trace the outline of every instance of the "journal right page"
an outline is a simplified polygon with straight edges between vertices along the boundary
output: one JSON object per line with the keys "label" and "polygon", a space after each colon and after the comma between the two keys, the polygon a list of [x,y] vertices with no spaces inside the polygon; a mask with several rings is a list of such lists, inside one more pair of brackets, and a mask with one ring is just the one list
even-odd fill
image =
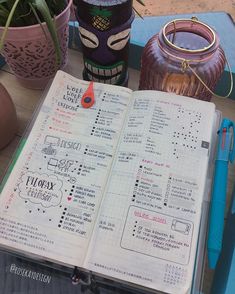
{"label": "journal right page", "polygon": [[127,117],[113,163],[111,173],[87,256],[85,267],[97,273],[145,287],[168,293],[181,294],[190,292],[195,261],[202,204],[207,172],[215,111],[215,105],[211,103],[167,93],[151,91],[139,91],[134,93],[134,98]]}

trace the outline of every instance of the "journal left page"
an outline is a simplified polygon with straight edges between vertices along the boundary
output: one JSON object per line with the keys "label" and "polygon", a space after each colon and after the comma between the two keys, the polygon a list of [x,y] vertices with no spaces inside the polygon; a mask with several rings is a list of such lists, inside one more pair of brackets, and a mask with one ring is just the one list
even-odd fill
{"label": "journal left page", "polygon": [[94,83],[95,104],[90,108],[82,108],[81,99],[89,84],[88,82],[79,80],[59,70],[44,101],[29,136],[21,153],[2,191],[0,199],[0,246],[38,257],[64,264],[82,266],[105,185],[107,177],[131,96],[131,89],[110,86]]}

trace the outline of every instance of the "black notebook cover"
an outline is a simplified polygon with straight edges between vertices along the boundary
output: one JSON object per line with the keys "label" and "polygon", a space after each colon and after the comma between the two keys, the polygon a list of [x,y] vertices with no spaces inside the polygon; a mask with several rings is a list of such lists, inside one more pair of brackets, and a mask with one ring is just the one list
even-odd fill
{"label": "black notebook cover", "polygon": [[134,294],[132,293],[139,294],[147,293],[129,287],[120,283],[110,280],[102,278],[92,277],[92,282],[90,286],[72,283],[72,277],[75,271],[68,269],[65,271],[60,270],[16,256],[4,252],[0,252],[0,294],[76,294]]}
{"label": "black notebook cover", "polygon": [[4,252],[0,252],[0,293],[3,294],[50,294],[63,294],[67,293],[71,294],[78,293],[82,293],[79,291],[80,285],[73,285],[71,279],[71,274],[67,273],[45,266],[11,255]]}

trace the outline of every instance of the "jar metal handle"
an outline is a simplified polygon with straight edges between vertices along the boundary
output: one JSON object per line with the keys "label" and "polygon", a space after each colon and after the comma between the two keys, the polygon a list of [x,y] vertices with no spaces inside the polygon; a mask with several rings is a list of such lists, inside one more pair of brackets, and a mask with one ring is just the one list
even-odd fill
{"label": "jar metal handle", "polygon": [[[229,70],[230,78],[230,87],[229,91],[225,96],[221,96],[213,92],[206,84],[202,79],[190,65],[187,60],[182,61],[182,69],[183,67],[186,68],[184,69],[189,68],[196,77],[209,92],[214,96],[220,98],[228,98],[230,95],[233,89],[233,79],[231,67],[225,55],[225,60]],[[184,62],[184,65],[183,64]]]}
{"label": "jar metal handle", "polygon": [[159,41],[157,37],[158,47],[166,54],[172,57],[181,61],[181,71],[184,72],[185,72],[188,67],[196,77],[209,92],[214,96],[220,98],[228,98],[230,95],[233,89],[233,77],[231,67],[225,55],[225,61],[228,67],[230,76],[230,88],[228,94],[224,95],[226,96],[221,96],[213,92],[206,84],[202,79],[190,65],[190,62],[201,62],[210,59],[210,57],[208,57],[203,59],[197,60],[196,59],[192,60],[193,59],[188,60],[177,56],[173,54],[172,54],[166,50],[161,46]]}

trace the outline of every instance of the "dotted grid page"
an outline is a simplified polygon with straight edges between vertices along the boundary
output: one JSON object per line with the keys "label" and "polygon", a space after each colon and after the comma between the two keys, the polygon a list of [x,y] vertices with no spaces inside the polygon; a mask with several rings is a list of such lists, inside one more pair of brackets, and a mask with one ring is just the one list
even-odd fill
{"label": "dotted grid page", "polygon": [[95,104],[90,108],[86,109],[81,106],[81,98],[90,83],[84,81],[80,81],[63,72],[59,71],[45,100],[21,154],[2,192],[0,200],[0,244],[25,253],[32,253],[54,261],[72,265],[82,266],[84,258],[110,168],[131,95],[131,91],[125,88],[120,88],[94,83]]}
{"label": "dotted grid page", "polygon": [[116,154],[96,225],[86,260],[86,267],[93,271],[142,286],[169,293],[180,294],[187,293],[191,287],[198,235],[202,201],[207,171],[215,111],[215,104],[190,98],[182,97],[167,93],[150,91],[140,91],[133,94],[134,99],[127,116]]}

